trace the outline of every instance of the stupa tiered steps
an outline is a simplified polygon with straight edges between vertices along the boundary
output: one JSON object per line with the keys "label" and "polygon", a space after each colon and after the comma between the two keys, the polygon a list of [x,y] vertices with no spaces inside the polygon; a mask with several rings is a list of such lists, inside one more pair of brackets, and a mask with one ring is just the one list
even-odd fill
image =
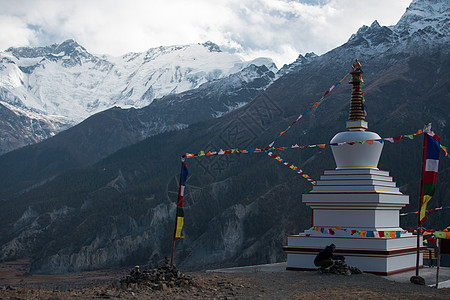
{"label": "stupa tiered steps", "polygon": [[[340,170],[326,170],[311,191],[303,196],[303,201],[313,209],[313,228],[305,231],[301,234],[288,236],[288,246],[284,246],[288,259],[287,270],[312,270],[316,269],[313,263],[316,254],[327,245],[333,243],[337,246],[336,255],[345,255],[347,264],[357,267],[364,271],[380,275],[389,275],[414,269],[416,261],[416,237],[402,229],[399,225],[399,210],[409,202],[409,197],[400,192],[389,172],[373,169],[340,169]],[[361,237],[361,232],[367,232],[365,236]],[[389,237],[384,236],[388,233]]]}

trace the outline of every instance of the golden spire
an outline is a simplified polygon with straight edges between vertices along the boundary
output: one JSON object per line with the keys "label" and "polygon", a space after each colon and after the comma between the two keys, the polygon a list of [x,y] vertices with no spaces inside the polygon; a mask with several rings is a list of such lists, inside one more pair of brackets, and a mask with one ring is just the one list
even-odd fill
{"label": "golden spire", "polygon": [[365,122],[365,116],[363,99],[362,94],[361,86],[364,82],[362,78],[361,65],[356,58],[352,66],[353,71],[351,72],[352,78],[349,83],[353,85],[352,90],[351,100],[350,107],[349,120],[347,123],[347,128],[355,130],[363,130],[367,129],[367,122]]}

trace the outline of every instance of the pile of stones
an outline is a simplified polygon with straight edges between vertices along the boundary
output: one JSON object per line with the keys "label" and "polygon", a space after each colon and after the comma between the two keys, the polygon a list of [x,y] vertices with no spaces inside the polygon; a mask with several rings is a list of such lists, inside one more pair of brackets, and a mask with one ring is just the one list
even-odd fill
{"label": "pile of stones", "polygon": [[170,288],[179,287],[184,288],[197,287],[198,285],[196,281],[188,275],[184,274],[177,269],[175,265],[169,265],[169,259],[166,257],[164,264],[157,269],[147,270],[141,271],[139,266],[134,267],[130,274],[121,279],[114,285],[118,288],[127,289],[134,287],[146,287],[151,288],[154,290],[166,290]]}
{"label": "pile of stones", "polygon": [[346,265],[344,261],[335,261],[334,265],[332,266],[328,269],[328,273],[345,275],[349,276],[352,274],[362,274],[363,272],[359,269],[358,268],[347,265]]}

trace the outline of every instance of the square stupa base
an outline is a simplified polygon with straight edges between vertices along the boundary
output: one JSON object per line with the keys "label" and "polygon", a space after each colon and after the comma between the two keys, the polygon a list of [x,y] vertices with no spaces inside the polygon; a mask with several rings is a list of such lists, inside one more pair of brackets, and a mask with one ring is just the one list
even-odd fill
{"label": "square stupa base", "polygon": [[[328,245],[332,243],[336,245],[335,255],[341,255],[345,256],[345,264],[358,268],[364,272],[386,276],[416,269],[417,237],[410,234],[404,234],[398,238],[373,238],[321,236],[320,235],[314,236],[312,231],[312,234],[306,233],[288,236],[288,245],[282,248],[287,254],[287,270],[297,270],[301,271],[318,269],[313,262],[316,255]],[[420,258],[419,256],[420,267],[423,267],[423,260],[422,251],[427,247],[421,247]]]}

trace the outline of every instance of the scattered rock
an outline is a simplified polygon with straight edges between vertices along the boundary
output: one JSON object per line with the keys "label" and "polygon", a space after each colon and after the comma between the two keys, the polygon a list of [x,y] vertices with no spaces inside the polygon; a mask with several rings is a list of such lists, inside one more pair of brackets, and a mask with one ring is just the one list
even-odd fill
{"label": "scattered rock", "polygon": [[100,292],[102,293],[97,293],[97,294],[96,298],[105,299],[110,299],[112,298],[110,294],[109,296],[109,294],[105,292]]}
{"label": "scattered rock", "polygon": [[140,286],[145,286],[150,287],[155,290],[166,291],[164,290],[181,287],[184,288],[189,288],[199,285],[188,275],[186,275],[177,269],[175,265],[169,265],[169,259],[166,257],[164,264],[157,269],[141,271],[139,266],[135,266],[129,275],[119,280],[119,283],[115,280],[112,285],[117,288],[124,289],[124,290],[129,289],[131,285]]}
{"label": "scattered rock", "polygon": [[113,288],[118,289],[122,288],[121,287],[121,280],[120,278],[116,278],[112,281],[114,282],[111,284]]}
{"label": "scattered rock", "polygon": [[352,274],[362,274],[363,272],[359,269],[358,268],[347,265],[346,265],[344,261],[336,261],[333,266],[326,270],[328,272],[326,273],[339,274],[349,276]]}
{"label": "scattered rock", "polygon": [[416,284],[421,285],[425,285],[425,281],[423,277],[419,276],[413,276],[410,278],[410,282]]}

